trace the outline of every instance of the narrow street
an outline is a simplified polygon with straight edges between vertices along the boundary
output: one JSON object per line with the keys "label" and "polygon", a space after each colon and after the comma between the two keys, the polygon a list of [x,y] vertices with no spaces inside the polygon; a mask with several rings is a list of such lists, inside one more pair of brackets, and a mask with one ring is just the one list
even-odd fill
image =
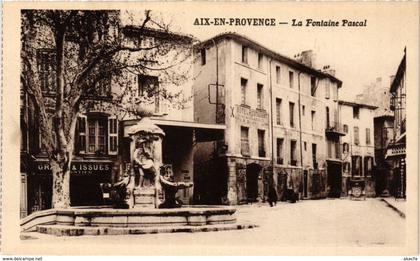
{"label": "narrow street", "polygon": [[255,246],[260,244],[264,246],[277,246],[281,247],[290,246],[334,246],[346,247],[369,246],[396,246],[404,244],[405,236],[405,220],[378,199],[368,199],[364,201],[354,201],[347,199],[327,199],[323,200],[311,200],[301,201],[295,204],[281,202],[276,206],[271,208],[266,204],[259,204],[239,206],[237,214],[238,222],[249,222],[257,224],[259,227],[253,229],[213,232],[138,235],[108,236],[57,237],[35,233],[25,233],[29,236],[38,239],[25,240],[23,244],[46,243],[50,246],[57,244],[62,245],[68,243],[85,245],[90,244],[98,245],[105,244],[133,246],[162,245],[167,246],[186,245],[190,246],[199,245],[213,246],[217,244],[236,246]]}

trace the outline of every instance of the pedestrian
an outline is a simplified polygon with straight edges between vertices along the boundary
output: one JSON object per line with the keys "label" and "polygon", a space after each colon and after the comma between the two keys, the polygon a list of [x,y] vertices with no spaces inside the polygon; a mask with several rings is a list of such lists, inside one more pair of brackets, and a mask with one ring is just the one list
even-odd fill
{"label": "pedestrian", "polygon": [[271,208],[272,207],[274,207],[272,206],[276,205],[276,203],[278,199],[277,194],[277,192],[274,186],[272,184],[269,189],[268,196],[268,202]]}

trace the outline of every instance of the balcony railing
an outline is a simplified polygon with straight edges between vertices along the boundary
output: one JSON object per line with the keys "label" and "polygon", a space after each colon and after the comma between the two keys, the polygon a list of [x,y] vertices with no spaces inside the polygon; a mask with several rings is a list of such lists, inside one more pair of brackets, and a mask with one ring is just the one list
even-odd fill
{"label": "balcony railing", "polygon": [[325,130],[326,134],[330,134],[335,135],[344,136],[345,134],[344,130],[343,125],[338,122],[329,122],[327,125]]}
{"label": "balcony railing", "polygon": [[290,165],[293,166],[297,166],[297,160],[292,159],[290,162]]}
{"label": "balcony railing", "polygon": [[276,160],[277,164],[282,165],[284,164],[284,159],[280,157],[277,157]]}

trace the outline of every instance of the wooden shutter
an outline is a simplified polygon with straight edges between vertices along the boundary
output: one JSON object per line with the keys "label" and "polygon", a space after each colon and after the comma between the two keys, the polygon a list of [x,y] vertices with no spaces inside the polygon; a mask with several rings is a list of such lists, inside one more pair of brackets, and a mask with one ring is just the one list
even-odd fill
{"label": "wooden shutter", "polygon": [[117,155],[118,151],[118,124],[117,119],[115,116],[111,116],[109,117],[108,118],[108,154],[111,155]]}
{"label": "wooden shutter", "polygon": [[76,146],[77,150],[80,154],[85,154],[86,152],[86,143],[87,123],[87,116],[83,115],[80,115],[78,118],[77,126],[78,134]]}

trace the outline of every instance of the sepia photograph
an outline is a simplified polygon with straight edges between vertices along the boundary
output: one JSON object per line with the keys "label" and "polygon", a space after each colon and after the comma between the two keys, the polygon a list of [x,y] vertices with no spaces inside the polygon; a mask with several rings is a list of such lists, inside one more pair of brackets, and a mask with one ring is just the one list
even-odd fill
{"label": "sepia photograph", "polygon": [[418,104],[419,20],[418,3],[366,3],[230,2],[130,3],[44,3],[8,3],[5,7],[3,68],[3,185],[2,253],[16,255],[74,255],[87,254],[116,255],[383,255],[418,256]]}

